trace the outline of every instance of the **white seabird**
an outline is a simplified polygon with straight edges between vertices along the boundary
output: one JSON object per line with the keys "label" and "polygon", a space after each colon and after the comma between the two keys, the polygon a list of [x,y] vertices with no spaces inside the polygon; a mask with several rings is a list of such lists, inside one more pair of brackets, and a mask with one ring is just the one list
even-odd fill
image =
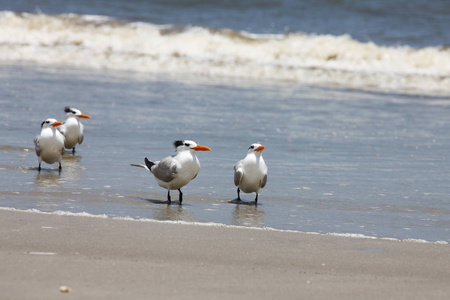
{"label": "white seabird", "polygon": [[61,164],[62,156],[64,153],[64,143],[65,137],[55,128],[63,124],[62,122],[59,122],[55,119],[50,118],[41,123],[41,132],[34,140],[35,147],[35,151],[38,157],[39,163],[38,171],[42,170],[41,169],[41,162],[43,161],[49,164],[52,164],[59,161],[59,170],[61,171],[62,167]]}
{"label": "white seabird", "polygon": [[246,157],[235,164],[234,169],[234,182],[237,187],[238,201],[241,201],[240,197],[240,193],[241,189],[244,193],[256,193],[255,204],[257,204],[258,199],[258,195],[260,188],[264,188],[267,182],[267,167],[262,156],[262,151],[266,148],[260,144],[256,143],[250,146],[247,153]]}
{"label": "white seabird", "polygon": [[182,204],[182,195],[181,188],[188,184],[192,180],[196,177],[200,169],[200,163],[196,155],[196,151],[211,151],[211,149],[205,146],[197,145],[194,141],[186,140],[178,140],[174,142],[174,146],[176,149],[176,154],[172,156],[169,156],[159,161],[152,162],[145,158],[145,165],[137,164],[132,164],[132,166],[142,167],[150,171],[154,176],[157,181],[158,185],[168,190],[167,199],[169,203],[171,203],[170,190],[179,190],[179,203]]}
{"label": "white seabird", "polygon": [[66,120],[62,126],[58,127],[58,129],[65,137],[65,149],[72,149],[72,153],[75,153],[75,146],[82,143],[84,138],[84,133],[83,135],[84,128],[83,124],[78,120],[81,118],[85,118],[90,119],[91,117],[87,115],[82,113],[80,110],[66,106],[65,108],[66,116]]}

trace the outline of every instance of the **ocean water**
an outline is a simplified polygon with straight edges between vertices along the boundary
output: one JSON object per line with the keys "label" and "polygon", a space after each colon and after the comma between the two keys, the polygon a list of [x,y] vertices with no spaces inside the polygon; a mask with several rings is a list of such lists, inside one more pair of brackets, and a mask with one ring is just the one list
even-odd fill
{"label": "ocean water", "polygon": [[24,62],[48,65],[82,67],[94,69],[110,69],[159,74],[196,75],[208,77],[228,77],[245,79],[272,80],[312,85],[333,86],[422,94],[448,95],[450,91],[450,33],[448,29],[450,9],[447,1],[406,0],[402,1],[293,1],[180,1],[47,1],[41,4],[28,0],[13,0],[0,5],[0,62]]}
{"label": "ocean water", "polygon": [[[368,236],[450,242],[449,152],[450,146],[450,34],[447,29],[449,9],[445,1],[363,1],[147,1],[48,1],[38,6],[32,1],[7,1],[0,6],[0,120],[2,139],[0,145],[0,206],[47,211],[85,212],[96,215],[237,225],[323,233],[360,234]],[[164,204],[166,193],[145,169],[131,168],[130,163],[142,163],[145,156],[156,160],[174,153],[172,142],[178,139],[191,139],[213,150],[197,154],[203,167],[196,179],[183,189],[185,199],[182,206]],[[67,153],[63,159],[63,171],[58,173],[54,164],[37,173],[37,159],[33,147],[33,138],[40,132],[40,123],[50,116],[63,121],[65,105],[76,107],[93,118],[84,121],[86,136],[75,155]],[[268,185],[261,191],[258,206],[250,204],[255,195],[244,194],[245,204],[235,205],[236,191],[233,182],[233,164],[245,156],[248,145],[259,141],[267,147],[263,154],[269,169]]]}

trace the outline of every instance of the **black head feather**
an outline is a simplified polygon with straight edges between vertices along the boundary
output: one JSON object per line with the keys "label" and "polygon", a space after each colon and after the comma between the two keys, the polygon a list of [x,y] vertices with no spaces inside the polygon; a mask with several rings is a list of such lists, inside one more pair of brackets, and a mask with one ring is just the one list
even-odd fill
{"label": "black head feather", "polygon": [[41,129],[45,123],[50,124],[50,123],[47,119],[45,122],[44,120],[41,124]]}
{"label": "black head feather", "polygon": [[66,113],[72,112],[73,114],[73,112],[69,106],[66,106],[64,110]]}
{"label": "black head feather", "polygon": [[173,144],[176,149],[179,145],[180,146],[184,144],[184,141],[182,140],[177,140],[176,142],[175,140]]}

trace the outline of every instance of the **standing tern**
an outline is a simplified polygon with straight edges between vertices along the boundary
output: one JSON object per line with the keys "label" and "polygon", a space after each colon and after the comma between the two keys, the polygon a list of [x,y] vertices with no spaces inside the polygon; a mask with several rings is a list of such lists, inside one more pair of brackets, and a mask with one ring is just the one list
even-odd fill
{"label": "standing tern", "polygon": [[247,153],[246,157],[235,164],[234,169],[234,182],[237,187],[238,201],[241,201],[240,197],[240,193],[241,189],[244,193],[256,193],[255,204],[257,204],[258,199],[258,195],[260,188],[264,188],[267,182],[267,167],[262,156],[262,151],[266,148],[260,144],[256,143],[250,146]]}
{"label": "standing tern", "polygon": [[65,149],[72,149],[72,153],[75,154],[75,146],[82,143],[84,138],[83,132],[84,126],[79,120],[81,118],[85,118],[90,119],[91,117],[82,113],[80,110],[66,106],[65,109],[66,115],[67,117],[65,123],[57,129],[65,136]]}
{"label": "standing tern", "polygon": [[35,147],[35,151],[38,157],[39,163],[38,171],[41,171],[41,162],[43,161],[49,164],[52,164],[59,161],[59,170],[61,171],[62,167],[61,166],[62,154],[64,154],[64,143],[65,137],[55,128],[63,124],[62,122],[59,122],[55,119],[50,118],[41,123],[41,132],[34,140]]}
{"label": "standing tern", "polygon": [[145,165],[137,164],[132,164],[132,166],[142,167],[150,171],[154,176],[158,183],[158,185],[168,190],[167,199],[169,204],[171,203],[170,190],[179,190],[179,203],[182,204],[182,195],[181,188],[188,184],[192,180],[196,177],[200,169],[200,163],[195,153],[197,151],[211,151],[211,149],[201,145],[197,145],[194,141],[186,140],[176,140],[173,144],[176,149],[176,154],[172,156],[169,156],[159,161],[152,162],[145,158]]}

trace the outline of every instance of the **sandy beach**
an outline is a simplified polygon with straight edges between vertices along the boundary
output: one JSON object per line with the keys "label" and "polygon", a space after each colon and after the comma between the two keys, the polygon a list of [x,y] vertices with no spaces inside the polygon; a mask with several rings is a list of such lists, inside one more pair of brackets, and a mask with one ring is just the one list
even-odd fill
{"label": "sandy beach", "polygon": [[[383,299],[447,299],[450,292],[450,250],[449,245],[418,242],[346,237],[233,227],[139,221],[0,210],[0,256],[2,261],[0,284],[3,299],[242,299]],[[61,287],[68,287],[68,293],[60,292]]]}

